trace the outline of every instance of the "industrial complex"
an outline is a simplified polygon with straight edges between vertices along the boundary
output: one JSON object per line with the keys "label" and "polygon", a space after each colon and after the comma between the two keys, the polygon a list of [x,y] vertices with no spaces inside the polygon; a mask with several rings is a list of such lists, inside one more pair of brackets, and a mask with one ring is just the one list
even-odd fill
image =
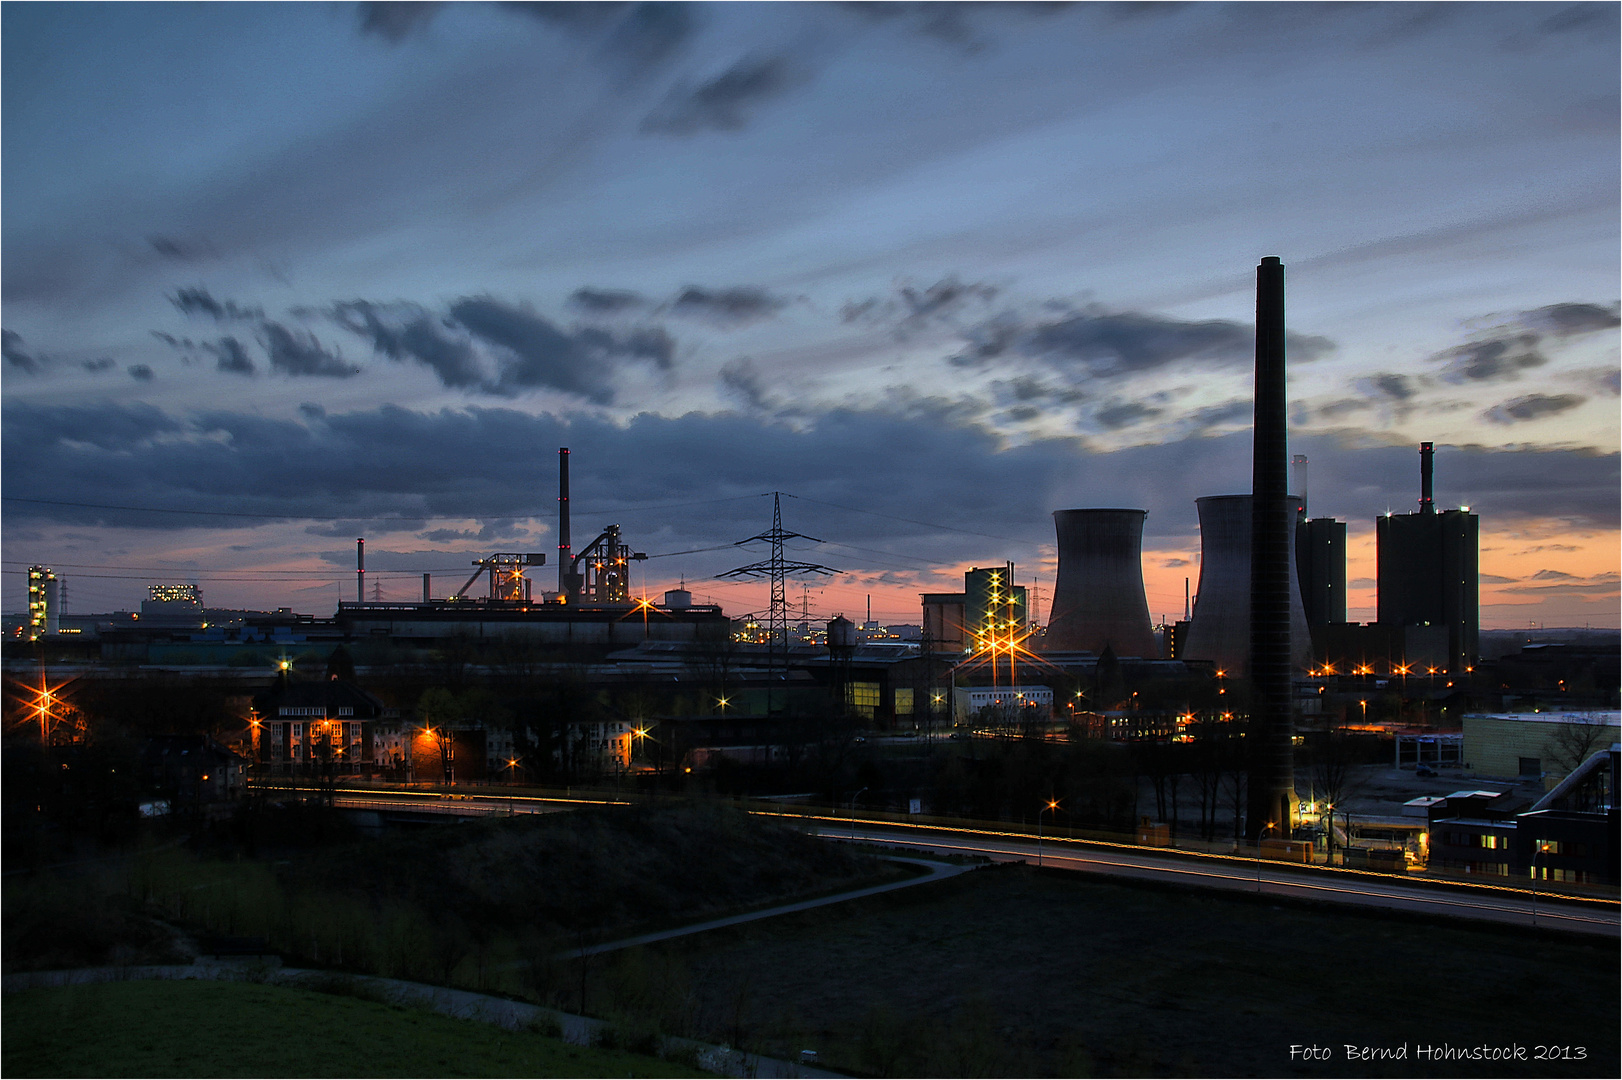
{"label": "industrial complex", "polygon": [[[1483,662],[1478,599],[1479,518],[1466,507],[1437,511],[1433,494],[1434,446],[1420,445],[1418,509],[1378,518],[1378,620],[1346,622],[1346,522],[1308,515],[1306,458],[1285,454],[1283,266],[1271,258],[1258,267],[1254,490],[1199,498],[1200,572],[1181,619],[1156,627],[1149,614],[1141,562],[1145,510],[1110,506],[1055,509],[1058,576],[1045,621],[1011,561],[968,569],[961,593],[923,593],[917,625],[792,621],[785,582],[836,571],[785,558],[781,505],[756,540],[771,545],[771,557],[727,573],[761,581],[771,594],[767,614],[734,617],[679,587],[654,600],[634,596],[630,569],[644,558],[612,523],[577,550],[571,536],[568,448],[559,448],[557,552],[493,552],[441,589],[424,573],[420,600],[368,600],[364,538],[356,541],[356,594],[329,615],[208,609],[196,584],[154,584],[140,611],[85,615],[64,612],[62,579],[43,563],[28,569],[28,613],[8,629],[7,664],[20,682],[40,671],[37,703],[51,692],[46,667],[91,681],[147,681],[183,674],[236,700],[244,727],[230,747],[260,778],[321,775],[454,784],[555,776],[693,777],[729,771],[735,783],[767,783],[817,757],[856,761],[868,740],[915,741],[927,755],[945,738],[962,750],[1006,740],[1091,741],[1131,751],[1136,784],[1149,746],[1169,748],[1194,768],[1201,747],[1233,747],[1198,807],[1201,832],[1216,837],[1219,799],[1231,802],[1220,828],[1250,844],[1282,842],[1289,857],[1331,857],[1373,837],[1375,847],[1501,876],[1540,864],[1574,880],[1616,880],[1616,848],[1597,829],[1615,826],[1617,654],[1562,646],[1500,650]],[[1424,818],[1393,804],[1358,828],[1317,795],[1324,749],[1348,733],[1399,771],[1456,774],[1464,789],[1426,803]],[[1179,818],[1176,788],[1147,817]],[[861,791],[884,792],[876,771]],[[897,784],[892,799],[921,804]]]}

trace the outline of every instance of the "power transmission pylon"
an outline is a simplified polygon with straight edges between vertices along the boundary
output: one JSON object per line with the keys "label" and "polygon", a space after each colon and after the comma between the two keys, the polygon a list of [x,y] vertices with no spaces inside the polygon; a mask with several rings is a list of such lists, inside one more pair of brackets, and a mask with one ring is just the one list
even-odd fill
{"label": "power transmission pylon", "polygon": [[[771,543],[771,554],[769,559],[735,568],[717,576],[723,578],[770,578],[771,600],[768,619],[768,663],[769,677],[775,680],[776,660],[780,648],[786,660],[788,622],[785,577],[791,574],[833,574],[838,571],[821,565],[786,560],[783,551],[784,540],[800,538],[822,543],[817,538],[783,530],[781,522],[780,492],[774,492],[774,516],[772,529],[738,542],[735,547],[762,541]],[[771,682],[768,682],[767,714],[771,711]]]}

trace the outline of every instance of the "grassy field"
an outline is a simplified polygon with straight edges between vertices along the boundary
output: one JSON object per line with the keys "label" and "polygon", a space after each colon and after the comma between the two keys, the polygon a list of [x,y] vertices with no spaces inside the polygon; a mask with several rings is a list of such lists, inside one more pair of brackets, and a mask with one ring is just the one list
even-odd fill
{"label": "grassy field", "polygon": [[260,938],[291,965],[338,969],[532,996],[538,1001],[564,1003],[578,980],[551,962],[565,948],[690,923],[783,901],[904,876],[906,872],[845,846],[825,843],[782,823],[750,816],[730,807],[676,801],[653,806],[591,808],[565,814],[490,820],[390,834],[384,838],[285,851],[285,858],[236,858],[232,852],[201,855],[177,846],[105,861],[80,869],[7,877],[4,888],[4,964],[6,972],[110,964],[186,962],[184,936],[222,935]]}
{"label": "grassy field", "polygon": [[[658,973],[657,979],[622,978],[628,984],[676,986],[699,1033],[771,1054],[816,1048],[827,1063],[881,1076],[1195,1075],[1618,1076],[1618,944],[1410,921],[1104,883],[1058,872],[1011,867],[978,872],[943,883],[672,942],[617,963]],[[1439,1063],[1416,1058],[1419,1045],[1472,1045],[1583,1046],[1586,1060],[1496,1065],[1474,1061]],[[1345,1044],[1407,1050],[1407,1060],[1347,1062]],[[1291,1045],[1331,1047],[1328,1062],[1291,1062]]]}
{"label": "grassy field", "polygon": [[593,1076],[678,1077],[707,1075],[681,1065],[619,1051],[573,1046],[546,1035],[505,1031],[488,1025],[357,999],[264,985],[200,982],[126,982],[27,991],[6,996],[1,1072],[10,1077],[102,1076],[111,1077],[585,1077]]}

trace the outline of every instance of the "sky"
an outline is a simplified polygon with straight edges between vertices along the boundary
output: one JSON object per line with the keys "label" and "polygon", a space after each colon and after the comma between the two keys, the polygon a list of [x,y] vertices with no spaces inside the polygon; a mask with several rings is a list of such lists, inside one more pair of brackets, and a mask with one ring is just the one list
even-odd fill
{"label": "sky", "polygon": [[735,615],[767,608],[767,585],[716,578],[767,553],[739,542],[768,528],[777,491],[793,558],[838,570],[789,590],[796,609],[918,623],[920,591],[960,591],[965,568],[1013,561],[1044,615],[1057,570],[1052,511],[1080,507],[1145,508],[1144,575],[1153,618],[1182,614],[1185,577],[1198,584],[1197,497],[1249,491],[1255,263],[1276,254],[1287,268],[1292,453],[1307,455],[1309,511],[1349,523],[1349,618],[1375,618],[1375,517],[1416,508],[1420,440],[1436,443],[1436,501],[1480,514],[1483,626],[1618,626],[1620,204],[1617,4],[5,4],[0,8],[3,606],[23,610],[25,567],[45,562],[66,579],[68,611],[131,609],[154,581],[198,581],[210,606],[331,611],[354,594],[354,538],[385,600],[413,600],[425,571],[448,593],[492,552],[548,552],[536,588],[555,588],[557,447],[570,446],[576,548],[613,522],[638,552],[632,591],[653,596],[680,583]]}

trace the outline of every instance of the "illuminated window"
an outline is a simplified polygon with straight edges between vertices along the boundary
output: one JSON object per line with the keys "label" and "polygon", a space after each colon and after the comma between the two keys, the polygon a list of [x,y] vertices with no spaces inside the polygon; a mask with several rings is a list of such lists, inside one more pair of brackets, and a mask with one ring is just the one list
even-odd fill
{"label": "illuminated window", "polygon": [[881,702],[881,684],[868,682],[853,682],[849,684],[850,703],[854,711],[870,720],[874,715]]}
{"label": "illuminated window", "polygon": [[913,688],[898,688],[894,690],[894,706],[896,715],[911,715],[914,711],[914,700],[915,694]]}

